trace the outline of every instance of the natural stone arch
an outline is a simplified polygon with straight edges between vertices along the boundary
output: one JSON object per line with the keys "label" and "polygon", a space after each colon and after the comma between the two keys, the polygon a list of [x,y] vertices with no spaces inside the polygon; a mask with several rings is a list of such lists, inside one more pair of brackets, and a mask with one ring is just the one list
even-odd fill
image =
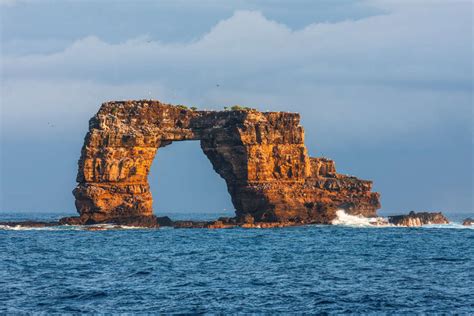
{"label": "natural stone arch", "polygon": [[333,161],[322,158],[309,158],[304,142],[304,133],[298,113],[268,112],[263,113],[253,110],[219,111],[194,111],[181,106],[174,106],[154,101],[143,100],[104,103],[97,114],[89,121],[89,129],[82,150],[77,178],[78,185],[73,192],[81,221],[85,223],[95,223],[130,217],[152,217],[152,199],[147,177],[157,150],[175,141],[200,140],[202,150],[210,160],[214,169],[226,182],[238,220],[249,216],[258,221],[329,222],[334,216],[334,211],[341,207],[350,213],[372,216],[379,207],[378,194],[371,192],[371,182],[337,174]]}

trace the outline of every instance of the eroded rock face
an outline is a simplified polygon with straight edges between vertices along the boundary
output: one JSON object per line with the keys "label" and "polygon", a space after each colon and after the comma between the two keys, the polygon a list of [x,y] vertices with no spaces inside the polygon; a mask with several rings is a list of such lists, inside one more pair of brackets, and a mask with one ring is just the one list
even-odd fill
{"label": "eroded rock face", "polygon": [[412,211],[407,215],[389,216],[389,223],[393,224],[397,226],[418,227],[423,225],[438,224],[448,224],[449,220],[440,212],[422,212],[416,213]]}
{"label": "eroded rock face", "polygon": [[341,208],[352,215],[375,216],[380,205],[378,193],[371,192],[372,182],[336,173],[335,163],[327,158],[309,158],[304,142],[304,133],[298,113],[243,111],[195,111],[154,101],[144,101],[105,102],[97,114],[91,119],[79,162],[77,180],[78,184],[73,193],[76,199],[75,203],[82,223],[123,222],[125,218],[145,217],[144,222],[153,221],[152,199],[147,177],[153,160],[159,148],[169,145],[175,141],[200,140],[202,150],[210,160],[216,172],[225,180],[236,211],[236,220],[243,223],[248,221],[249,216],[256,222],[280,222],[329,223],[334,218],[336,210]]}

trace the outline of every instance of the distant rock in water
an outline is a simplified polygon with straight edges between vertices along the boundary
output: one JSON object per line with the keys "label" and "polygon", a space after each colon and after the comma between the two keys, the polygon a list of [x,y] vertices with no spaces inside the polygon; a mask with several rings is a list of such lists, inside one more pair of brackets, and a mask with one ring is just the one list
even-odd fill
{"label": "distant rock in water", "polygon": [[58,221],[60,225],[80,225],[84,224],[80,217],[63,217]]}
{"label": "distant rock in water", "polygon": [[466,226],[470,226],[474,225],[474,219],[470,218],[466,218],[463,222],[463,225]]}
{"label": "distant rock in water", "polygon": [[420,212],[416,213],[412,211],[407,215],[388,216],[389,223],[397,226],[418,227],[420,226],[434,224],[449,224],[449,220],[440,212]]}
{"label": "distant rock in water", "polygon": [[[121,225],[152,227],[172,225],[168,219],[159,220],[153,216],[152,197],[148,181],[149,169],[158,150],[176,141],[199,140],[204,154],[208,157],[215,170],[225,181],[236,211],[236,220],[244,225],[259,227],[319,223],[330,224],[335,217],[337,209],[344,209],[348,214],[375,218],[376,210],[380,207],[379,194],[372,191],[372,182],[337,173],[334,161],[323,157],[315,158],[309,156],[304,141],[304,131],[298,113],[278,112],[260,112],[253,109],[237,106],[225,111],[201,111],[183,106],[175,106],[151,100],[117,101],[104,103],[96,115],[91,119],[79,162],[77,178],[78,185],[74,190],[75,204],[80,217],[61,220],[66,224],[87,224],[110,223]],[[176,222],[174,227],[228,227],[236,224],[220,220],[212,224],[186,221]]]}

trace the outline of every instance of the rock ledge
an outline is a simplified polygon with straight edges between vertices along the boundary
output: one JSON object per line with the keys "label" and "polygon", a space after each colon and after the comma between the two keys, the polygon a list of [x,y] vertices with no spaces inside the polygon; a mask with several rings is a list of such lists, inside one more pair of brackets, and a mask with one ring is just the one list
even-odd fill
{"label": "rock ledge", "polygon": [[397,226],[418,227],[420,226],[434,224],[449,224],[449,220],[440,212],[420,212],[416,213],[412,211],[407,215],[388,216],[389,223]]}

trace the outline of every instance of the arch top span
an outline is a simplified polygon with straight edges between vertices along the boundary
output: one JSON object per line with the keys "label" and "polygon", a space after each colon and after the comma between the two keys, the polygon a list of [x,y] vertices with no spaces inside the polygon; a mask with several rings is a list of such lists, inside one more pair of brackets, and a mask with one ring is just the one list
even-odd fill
{"label": "arch top span", "polygon": [[157,150],[175,141],[200,140],[201,148],[212,164],[215,171],[225,180],[235,208],[237,221],[326,223],[332,220],[336,209],[341,208],[352,214],[374,216],[380,206],[378,193],[371,192],[371,182],[337,174],[333,161],[323,158],[312,158],[308,156],[304,141],[304,133],[298,113],[274,112],[261,112],[254,110],[210,111],[191,110],[183,106],[175,106],[152,100],[107,102],[103,104],[96,115],[89,122],[89,128],[81,153],[77,177],[78,184],[73,193],[76,199],[75,203],[82,223],[98,223],[127,218],[152,218],[152,200],[147,177]]}

